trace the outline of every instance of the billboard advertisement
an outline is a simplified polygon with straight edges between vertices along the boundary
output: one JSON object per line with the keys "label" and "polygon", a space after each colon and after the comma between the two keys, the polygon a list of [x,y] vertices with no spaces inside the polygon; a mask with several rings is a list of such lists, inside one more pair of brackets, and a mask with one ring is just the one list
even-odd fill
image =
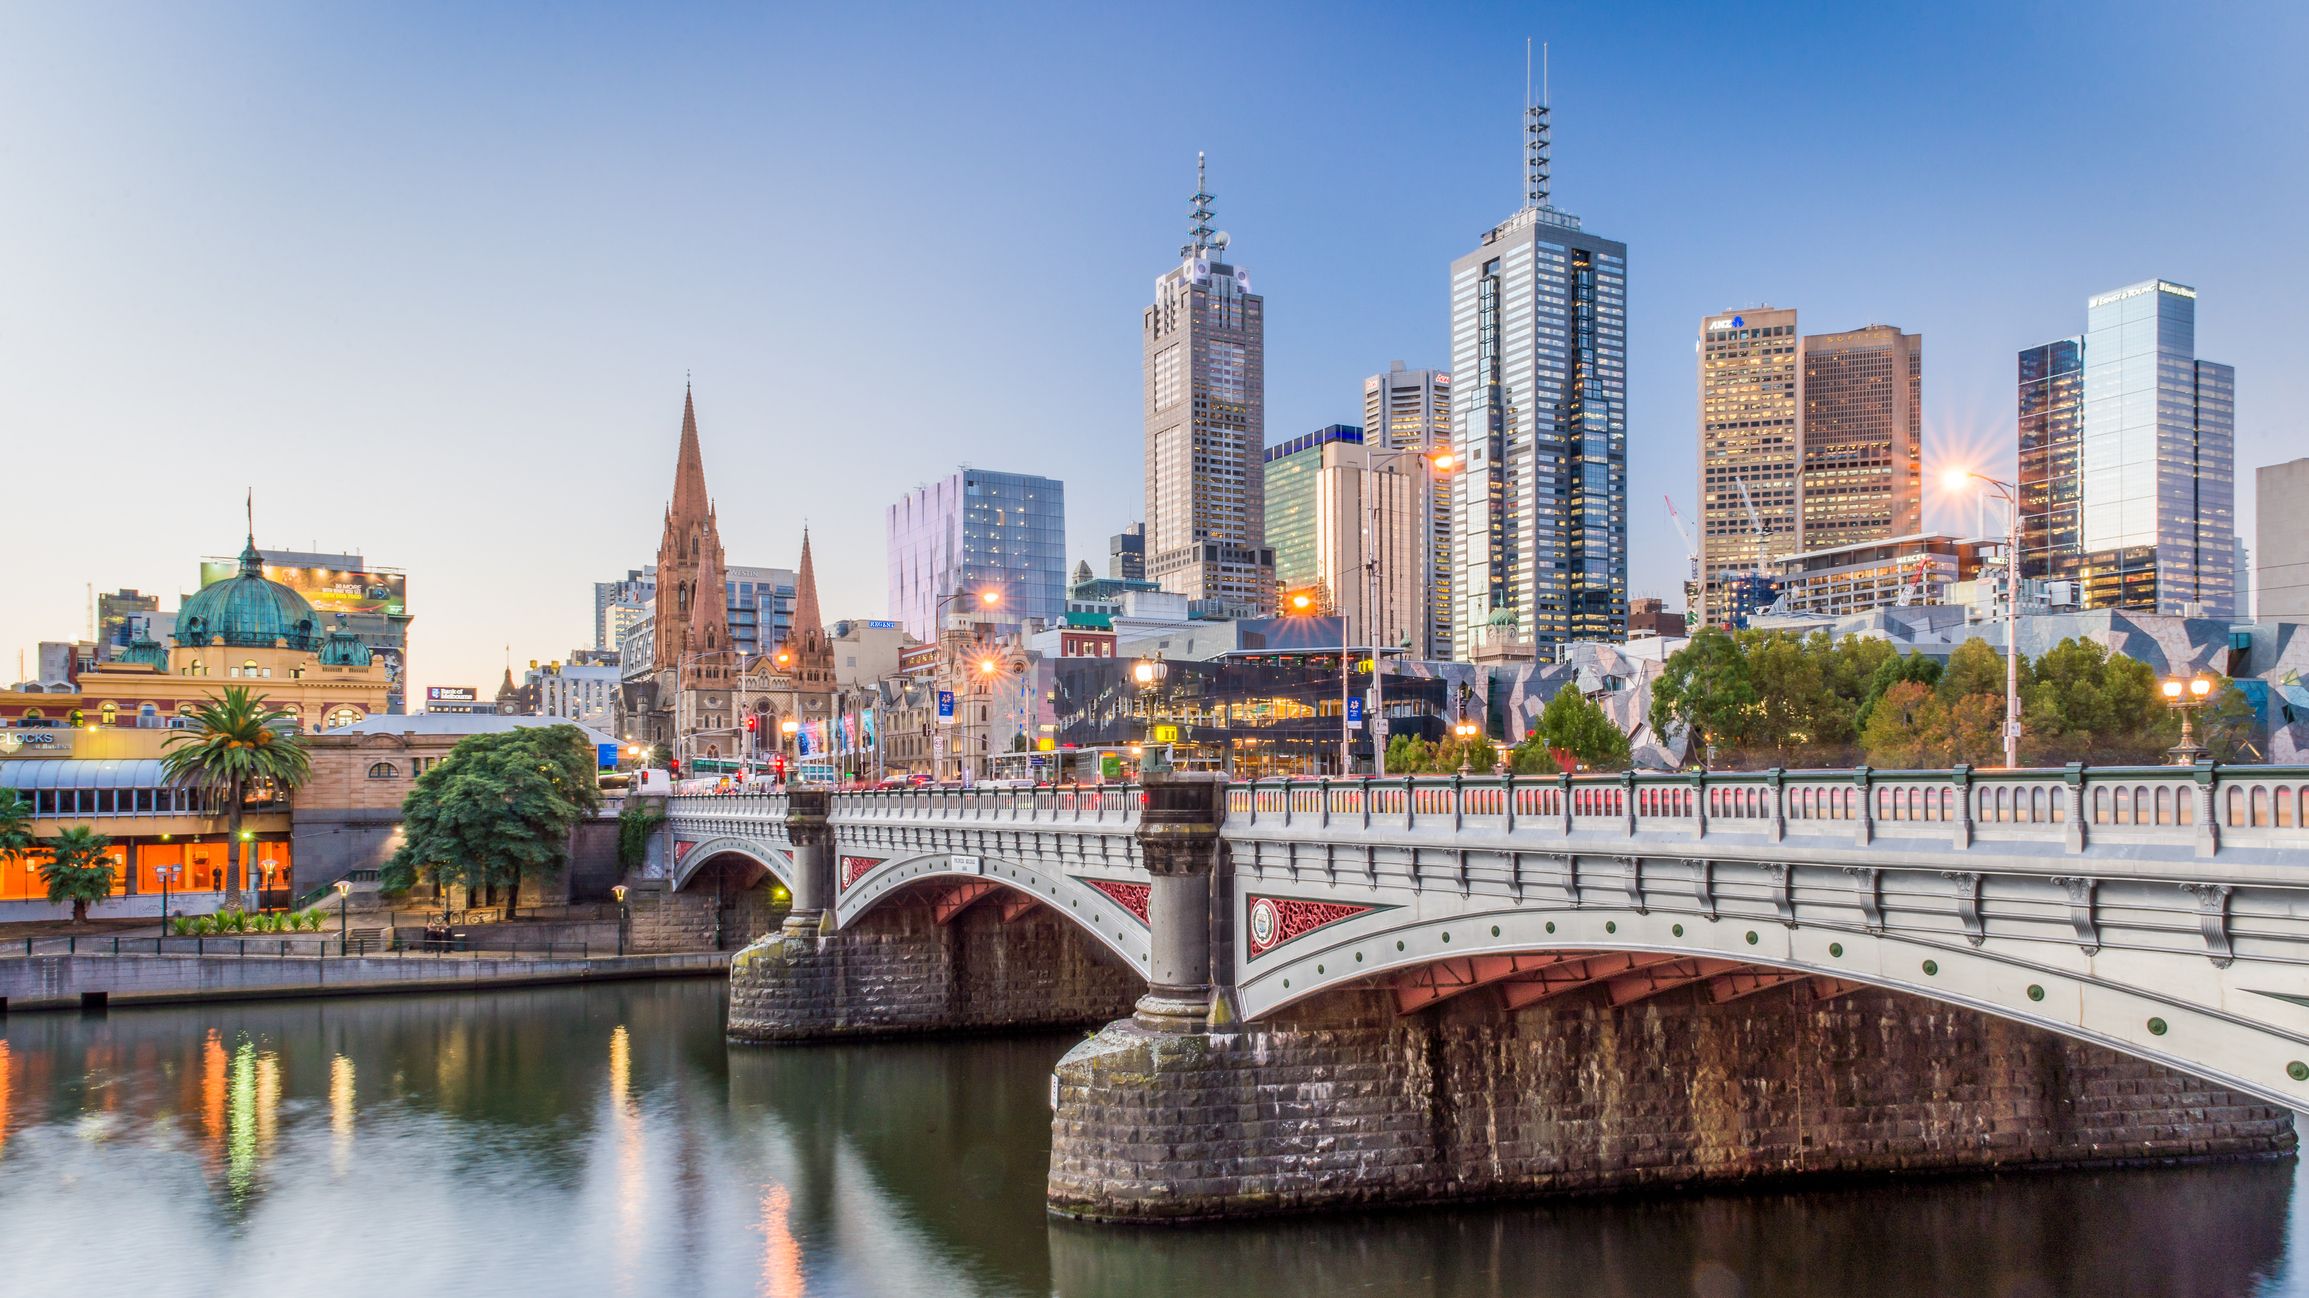
{"label": "billboard advertisement", "polygon": [[[263,576],[288,586],[304,597],[324,620],[334,614],[373,614],[394,617],[406,616],[406,575],[402,573],[286,566],[267,563],[263,568]],[[238,560],[208,559],[200,564],[201,585],[205,586],[238,574]]]}

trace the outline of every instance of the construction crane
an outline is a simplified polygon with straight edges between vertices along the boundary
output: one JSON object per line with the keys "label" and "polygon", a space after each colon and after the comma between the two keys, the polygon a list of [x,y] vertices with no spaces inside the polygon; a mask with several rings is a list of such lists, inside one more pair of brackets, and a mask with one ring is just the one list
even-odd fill
{"label": "construction crane", "polygon": [[1751,571],[1757,575],[1763,575],[1765,571],[1767,534],[1744,478],[1736,478],[1756,549]]}
{"label": "construction crane", "polygon": [[1705,624],[1705,585],[1701,578],[1701,563],[1699,551],[1687,526],[1673,502],[1672,497],[1662,494],[1670,519],[1683,543],[1688,558],[1688,576],[1685,584],[1686,610],[1693,627]]}

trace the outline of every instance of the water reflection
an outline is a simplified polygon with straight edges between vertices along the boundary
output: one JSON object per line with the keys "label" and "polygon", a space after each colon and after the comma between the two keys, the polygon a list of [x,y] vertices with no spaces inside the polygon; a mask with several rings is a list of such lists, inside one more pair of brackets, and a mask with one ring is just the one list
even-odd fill
{"label": "water reflection", "polygon": [[[1122,1230],[1049,1222],[1040,1203],[1047,1150],[1047,1070],[1071,1037],[728,1052],[717,985],[682,982],[497,994],[11,1016],[0,1026],[0,1293],[38,1295],[308,1294],[323,1271],[332,1295],[985,1295],[1217,1295],[1374,1294],[1624,1296],[2180,1295],[2243,1298],[2303,1292],[2293,1163],[1934,1182],[1792,1194],[1605,1200],[1165,1230]],[[126,1248],[92,1241],[93,1222],[131,1223]]]}

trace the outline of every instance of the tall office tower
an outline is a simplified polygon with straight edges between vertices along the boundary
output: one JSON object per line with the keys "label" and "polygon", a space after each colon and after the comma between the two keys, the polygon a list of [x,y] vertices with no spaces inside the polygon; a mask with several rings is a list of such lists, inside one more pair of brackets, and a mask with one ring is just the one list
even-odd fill
{"label": "tall office tower", "polygon": [[1919,534],[1922,530],[1921,408],[1922,338],[1887,325],[1873,324],[1854,331],[1803,337],[1800,511],[1800,546],[1807,552]]}
{"label": "tall office tower", "polygon": [[2195,356],[2196,291],[2158,278],[2090,298],[2085,335],[2021,352],[2019,378],[2023,574],[2078,581],[2080,604],[2217,618],[2238,615],[2237,544],[2234,504],[2234,370]]}
{"label": "tall office tower", "polygon": [[1190,239],[1180,250],[1180,263],[1156,280],[1154,301],[1143,316],[1146,470],[1146,575],[1167,590],[1204,602],[1231,616],[1262,616],[1274,607],[1273,555],[1263,536],[1263,299],[1251,292],[1249,272],[1224,261],[1230,237],[1214,229],[1202,158],[1198,154],[1198,188],[1192,199]]}
{"label": "tall office tower", "polygon": [[1143,522],[1135,523],[1110,538],[1109,578],[1125,580],[1144,580],[1146,568],[1146,528]]}
{"label": "tall office tower", "polygon": [[2020,351],[2018,362],[2018,469],[2020,574],[2026,579],[2074,580],[2081,551],[2081,448],[2084,401],[2083,339],[2068,338]]}
{"label": "tall office tower", "polygon": [[[909,633],[926,642],[937,640],[943,612],[965,612],[1004,635],[1016,634],[1031,617],[1054,625],[1066,610],[1064,492],[1060,481],[1033,475],[968,468],[911,492],[886,510],[890,613]],[[990,606],[973,603],[984,593],[995,593],[999,601]]]}
{"label": "tall office tower", "polygon": [[1524,207],[1482,236],[1480,247],[1451,264],[1452,394],[1450,409],[1456,465],[1452,474],[1452,657],[1465,661],[1484,627],[1508,621],[1547,658],[1572,640],[1624,640],[1627,612],[1625,245],[1584,232],[1577,217],[1552,207],[1549,190],[1549,109],[1542,103],[1525,110],[1526,182]]}
{"label": "tall office tower", "polygon": [[[1434,370],[1409,370],[1398,360],[1385,372],[1365,379],[1365,427],[1372,442],[1383,448],[1417,450],[1429,457],[1451,445],[1449,374]],[[1432,659],[1449,647],[1451,607],[1451,486],[1448,472],[1430,472],[1426,544],[1425,548],[1427,619],[1412,648],[1421,658]],[[1411,455],[1398,458],[1404,471],[1424,471]]]}
{"label": "tall office tower", "polygon": [[1770,562],[1801,552],[1803,363],[1795,309],[1760,308],[1705,317],[1700,325],[1698,386],[1700,607],[1688,611],[1692,625],[1721,624],[1727,583],[1768,569]]}

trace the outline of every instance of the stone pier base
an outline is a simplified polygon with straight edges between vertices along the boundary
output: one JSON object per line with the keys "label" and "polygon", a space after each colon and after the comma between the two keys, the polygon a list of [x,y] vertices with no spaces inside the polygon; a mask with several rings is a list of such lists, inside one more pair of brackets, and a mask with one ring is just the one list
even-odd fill
{"label": "stone pier base", "polygon": [[2260,1156],[2291,1153],[2296,1139],[2288,1111],[2131,1057],[1962,1009],[1889,993],[1859,992],[1821,1001],[1801,984],[1718,1005],[1685,991],[1617,1010],[1582,995],[1508,1014],[1480,991],[1416,1016],[1398,1016],[1386,992],[1340,992],[1235,1031],[1165,1034],[1117,1021],[1058,1064],[1048,1203],[1060,1215],[1095,1219],[1173,1221],[1375,1204],[1452,1201],[1652,1187],[1709,1187],[1821,1175],[1865,1175]]}
{"label": "stone pier base", "polygon": [[1128,1014],[1145,984],[1134,972],[1050,912],[1040,909],[1006,922],[994,897],[945,924],[937,923],[927,902],[902,896],[885,903],[846,931],[802,936],[774,932],[738,953],[732,964],[728,1035],[732,1041],[767,1043],[1041,1027],[1092,1026]]}

